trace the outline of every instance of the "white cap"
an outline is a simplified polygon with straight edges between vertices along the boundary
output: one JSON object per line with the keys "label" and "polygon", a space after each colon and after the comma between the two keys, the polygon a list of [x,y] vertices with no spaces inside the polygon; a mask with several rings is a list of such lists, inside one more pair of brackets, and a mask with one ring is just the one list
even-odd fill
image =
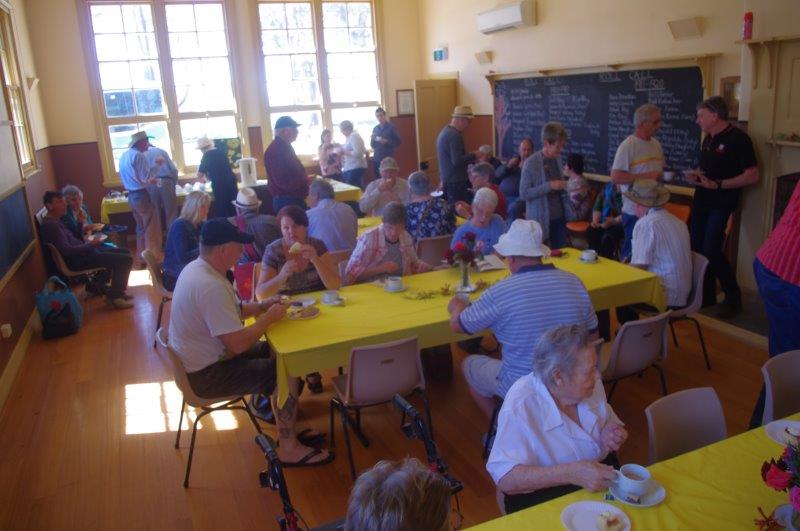
{"label": "white cap", "polygon": [[533,220],[516,219],[512,224],[507,232],[500,236],[498,243],[494,245],[494,250],[504,256],[547,257],[550,253],[550,249],[546,246],[542,244],[542,229],[539,223]]}

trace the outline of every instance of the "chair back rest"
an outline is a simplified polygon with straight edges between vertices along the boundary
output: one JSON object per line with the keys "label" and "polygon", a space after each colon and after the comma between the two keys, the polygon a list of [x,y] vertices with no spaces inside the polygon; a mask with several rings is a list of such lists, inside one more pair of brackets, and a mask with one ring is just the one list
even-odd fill
{"label": "chair back rest", "polygon": [[452,240],[452,234],[419,239],[416,248],[417,256],[423,261],[432,266],[437,266],[441,264],[445,253],[449,247]]}
{"label": "chair back rest", "polygon": [[794,350],[785,352],[769,359],[762,367],[762,371],[765,384],[765,401],[763,419],[763,424],[791,415],[800,411],[800,350]]}
{"label": "chair back rest", "polygon": [[64,275],[69,277],[77,275],[69,268],[60,252],[54,244],[45,242],[44,245],[48,250],[53,262],[58,270]]}
{"label": "chair back rest", "polygon": [[154,288],[163,293],[171,294],[171,292],[166,289],[163,284],[163,276],[161,264],[158,261],[153,251],[147,249],[141,252],[141,258],[145,261]]}
{"label": "chair back rest", "polygon": [[344,261],[346,263],[349,259],[354,249],[346,249],[344,250],[332,251],[327,253],[333,258],[334,263],[338,264]]}
{"label": "chair back rest", "polygon": [[390,401],[395,394],[405,395],[416,388],[425,389],[425,382],[421,362],[417,336],[406,339],[364,347],[354,348],[351,352],[345,401],[348,405],[357,404],[374,404]]}
{"label": "chair back rest", "polygon": [[340,261],[337,265],[339,274],[341,281],[341,285],[343,286],[345,285],[346,275],[346,269],[348,264],[348,260],[342,260],[344,261]]}
{"label": "chair back rest", "polygon": [[685,223],[687,223],[690,216],[691,210],[691,206],[679,204],[668,202],[663,206],[667,211]]}
{"label": "chair back rest", "polygon": [[38,210],[35,215],[35,219],[39,227],[42,223],[44,219],[47,214],[47,210],[44,206]]}
{"label": "chair back rest", "polygon": [[727,438],[727,432],[723,410],[716,392],[710,386],[685,390],[665,396],[655,401],[645,409],[649,434],[649,458],[651,463],[664,460],[702,447]]}
{"label": "chair back rest", "polygon": [[620,328],[613,343],[609,363],[603,374],[603,380],[621,378],[641,372],[656,362],[665,358],[667,353],[667,327],[669,316],[669,311],[655,316],[626,323]]}
{"label": "chair back rest", "polygon": [[688,298],[686,307],[671,311],[671,317],[675,318],[694,314],[699,312],[702,306],[703,298],[704,277],[709,263],[708,259],[699,253],[692,252],[692,288]]}

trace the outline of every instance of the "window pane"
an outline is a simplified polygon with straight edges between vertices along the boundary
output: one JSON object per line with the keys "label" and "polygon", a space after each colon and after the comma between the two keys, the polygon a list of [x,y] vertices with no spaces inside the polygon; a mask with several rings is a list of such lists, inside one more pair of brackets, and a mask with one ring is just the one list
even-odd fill
{"label": "window pane", "polygon": [[235,106],[232,91],[230,85],[213,84],[211,85],[204,85],[201,94],[201,99],[204,109],[209,111],[234,110]]}
{"label": "window pane", "polygon": [[128,58],[125,36],[121,34],[111,34],[107,35],[99,35],[95,36],[95,44],[98,61],[103,61],[124,60]]}
{"label": "window pane", "polygon": [[288,30],[288,37],[289,47],[292,52],[299,53],[311,53],[315,52],[315,47],[313,34],[313,30]]}
{"label": "window pane", "polygon": [[146,89],[135,91],[137,115],[158,114],[164,114],[164,104],[162,94],[160,89]]}
{"label": "window pane", "polygon": [[322,4],[323,18],[323,26],[326,28],[347,28],[348,22],[347,7],[345,3],[337,2],[326,2]]}
{"label": "window pane", "polygon": [[185,57],[197,57],[199,44],[198,45],[197,34],[193,32],[183,32],[179,33],[169,33],[170,53],[173,58]]}
{"label": "window pane", "polygon": [[203,106],[203,85],[188,85],[184,86],[175,86],[177,104],[178,104],[178,112],[200,112],[204,111]]}
{"label": "window pane", "polygon": [[196,143],[199,138],[203,136],[207,136],[211,139],[228,138],[237,138],[238,134],[234,116],[221,117],[181,120],[180,124],[181,134],[183,142],[184,158],[187,166],[191,166],[198,165],[202,155],[196,147]]}
{"label": "window pane", "polygon": [[264,58],[269,104],[275,106],[293,105],[293,88],[287,83],[280,81],[291,79],[292,71],[291,60],[289,56],[268,56]]}
{"label": "window pane", "polygon": [[104,92],[104,101],[106,109],[106,113],[108,117],[134,116],[134,111],[133,96],[131,90],[125,91],[108,91]]}
{"label": "window pane", "polygon": [[279,54],[286,53],[289,49],[289,44],[287,32],[283,30],[271,30],[267,31],[262,31],[262,51],[264,55]]}
{"label": "window pane", "polygon": [[348,24],[351,28],[355,27],[370,28],[372,27],[371,5],[367,2],[360,3],[354,2],[347,4],[348,18]]}
{"label": "window pane", "polygon": [[324,32],[325,47],[327,51],[346,51],[350,49],[350,44],[349,31],[346,29],[325,29]]}
{"label": "window pane", "polygon": [[160,72],[157,61],[135,61],[130,63],[130,74],[133,88],[138,88],[161,87],[161,81]]}
{"label": "window pane", "polygon": [[108,62],[99,64],[99,69],[101,81],[101,85],[103,89],[112,89],[129,88],[132,86],[129,66],[129,62]]}
{"label": "window pane", "polygon": [[188,85],[197,82],[198,73],[201,73],[201,60],[197,59],[182,59],[172,61],[172,68],[175,85]]}
{"label": "window pane", "polygon": [[103,33],[123,33],[123,27],[120,6],[111,6],[91,5],[92,26],[94,34]]}
{"label": "window pane", "polygon": [[227,45],[224,32],[218,31],[212,32],[198,32],[197,37],[199,44],[199,50],[196,55],[209,57],[218,56],[225,56],[228,54]]}
{"label": "window pane", "polygon": [[260,24],[262,29],[284,29],[287,27],[285,14],[285,10],[283,4],[263,3],[259,5],[259,10]]}
{"label": "window pane", "polygon": [[271,114],[269,117],[270,124],[274,125],[278,118],[285,115],[291,117],[301,125],[298,129],[298,139],[292,144],[297,154],[309,155],[313,155],[317,154],[317,149],[323,128],[322,117],[320,111],[298,111],[296,112],[288,112],[276,114]]}
{"label": "window pane", "polygon": [[377,123],[375,116],[375,106],[371,105],[367,107],[359,107],[340,109],[332,109],[331,114],[332,122],[337,135],[340,136],[340,140],[344,143],[344,139],[339,132],[339,124],[344,120],[349,120],[354,123],[354,128],[366,141],[371,136],[372,130]]}
{"label": "window pane", "polygon": [[202,79],[206,82],[212,82],[230,85],[231,84],[229,63],[227,58],[202,59]]}
{"label": "window pane", "polygon": [[109,126],[109,134],[112,148],[123,150],[127,150],[131,135],[138,131],[136,124],[124,124],[122,125]]}
{"label": "window pane", "polygon": [[31,162],[32,150],[29,144],[24,117],[23,102],[19,87],[9,87],[9,96],[11,107],[12,118],[14,123],[14,130],[19,147],[20,163],[24,165]]}
{"label": "window pane", "polygon": [[166,122],[158,121],[160,122],[134,123],[109,126],[109,135],[111,143],[115,168],[118,172],[119,166],[119,159],[128,148],[128,144],[130,140],[130,136],[134,133],[141,130],[145,131],[151,138],[150,142],[171,154],[169,138]]}
{"label": "window pane", "polygon": [[135,33],[133,34],[126,34],[126,39],[128,58],[133,59],[153,59],[158,58],[154,34],[150,33]]}
{"label": "window pane", "polygon": [[199,4],[194,6],[196,23],[198,31],[224,31],[224,16],[221,4]]}
{"label": "window pane", "polygon": [[134,5],[122,5],[122,15],[124,27],[126,33],[139,32],[154,32],[151,11],[149,5],[145,4],[136,4]]}
{"label": "window pane", "polygon": [[188,4],[179,4],[175,5],[166,5],[167,28],[169,32],[180,32],[195,31],[195,23],[193,6]]}
{"label": "window pane", "polygon": [[316,57],[313,55],[291,55],[292,69],[292,79],[317,79],[316,64]]}
{"label": "window pane", "polygon": [[372,30],[364,28],[350,29],[350,45],[353,50],[373,50],[374,46]]}
{"label": "window pane", "polygon": [[379,101],[379,93],[376,78],[370,79],[330,79],[330,86],[331,100],[335,102],[364,101]]}
{"label": "window pane", "polygon": [[288,28],[312,28],[311,7],[309,3],[290,3],[286,5],[286,16]]}
{"label": "window pane", "polygon": [[296,81],[292,83],[293,96],[294,98],[293,104],[298,105],[310,105],[319,104],[321,101],[317,80],[306,80],[304,81]]}

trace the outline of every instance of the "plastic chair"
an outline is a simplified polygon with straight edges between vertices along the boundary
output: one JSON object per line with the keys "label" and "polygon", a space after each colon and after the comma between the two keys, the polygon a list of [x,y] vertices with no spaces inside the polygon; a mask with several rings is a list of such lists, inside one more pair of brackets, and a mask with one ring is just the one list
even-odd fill
{"label": "plastic chair", "polygon": [[669,317],[669,311],[655,316],[625,323],[619,330],[610,348],[604,346],[601,358],[601,368],[603,383],[613,383],[607,399],[610,401],[619,380],[640,374],[652,365],[658,372],[660,377],[663,395],[667,395],[667,388],[663,371],[658,363],[666,358],[667,352],[667,338],[666,329]]}
{"label": "plastic chair", "polygon": [[783,418],[800,410],[800,349],[782,353],[769,359],[761,368],[765,383],[765,402],[762,425],[777,419]]}
{"label": "plastic chair", "polygon": [[61,274],[68,279],[71,279],[82,276],[89,276],[102,270],[105,268],[98,267],[76,270],[70,269],[63,257],[54,244],[44,242],[44,245],[50,254],[56,267]]}
{"label": "plastic chair", "polygon": [[656,400],[645,409],[649,435],[649,458],[651,463],[667,459],[725,439],[727,434],[723,410],[716,392],[710,386],[681,391]]}
{"label": "plastic chair", "polygon": [[566,227],[568,231],[569,235],[570,244],[572,247],[576,247],[575,243],[572,238],[573,236],[582,238],[586,240],[586,234],[591,223],[587,221],[572,221],[566,223]]}
{"label": "plastic chair", "polygon": [[691,208],[689,205],[685,205],[669,202],[664,205],[664,207],[667,211],[685,223],[689,223],[688,222],[691,212]]}
{"label": "plastic chair", "polygon": [[[183,486],[188,487],[198,424],[202,417],[215,411],[230,410],[245,410],[259,435],[263,434],[262,430],[249,408],[244,396],[233,396],[210,398],[203,398],[196,396],[191,387],[184,367],[180,359],[168,343],[168,333],[164,328],[160,328],[156,334],[157,341],[168,354],[169,362],[174,374],[176,385],[183,395],[181,410],[175,443],[175,449],[179,448],[184,411],[187,405],[202,410],[197,416],[193,424],[189,453]],[[238,405],[239,401],[243,405]]]}
{"label": "plastic chair", "polygon": [[[161,296],[161,302],[160,300],[156,329],[156,334],[161,327],[164,305],[172,300],[172,292],[165,288],[163,282],[163,275],[161,265],[152,251],[150,249],[142,251],[141,256],[146,265],[151,278],[152,285]],[[157,338],[154,338],[153,347],[156,348],[157,344]]]}
{"label": "plastic chair", "polygon": [[485,461],[488,457],[495,437],[496,436],[499,413],[502,407],[503,402],[502,398],[495,396],[496,405],[493,411],[490,419],[489,428],[487,432],[486,439],[483,446],[482,457]]}
{"label": "plastic chair", "polygon": [[[396,393],[406,397],[416,393],[421,394],[430,431],[433,437],[433,429],[429,404],[425,390],[425,383],[417,337],[412,337],[407,339],[364,347],[358,347],[351,350],[349,370],[347,374],[333,377],[332,382],[336,396],[330,401],[330,433],[331,449],[335,446],[334,418],[336,409],[340,413],[348,455],[351,477],[355,481],[356,475],[349,434],[351,428],[364,447],[369,447],[369,442],[361,429],[361,409],[391,402]],[[350,415],[349,410],[355,411],[354,420]]]}
{"label": "plastic chair", "polygon": [[710,360],[699,321],[691,315],[698,314],[702,306],[703,298],[703,294],[704,276],[709,263],[707,258],[697,253],[692,252],[692,289],[690,293],[687,306],[682,308],[669,311],[669,320],[670,328],[674,344],[677,348],[678,343],[674,328],[674,323],[680,321],[691,321],[695,325],[703,352],[704,357],[707,369],[711,370]]}
{"label": "plastic chair", "polygon": [[433,266],[437,266],[441,264],[445,253],[449,247],[452,239],[452,235],[443,235],[426,238],[420,238],[417,243],[416,248],[417,255],[419,259]]}
{"label": "plastic chair", "polygon": [[335,263],[338,264],[343,261],[346,263],[349,259],[354,249],[344,249],[346,250],[333,251],[326,253],[333,258]]}

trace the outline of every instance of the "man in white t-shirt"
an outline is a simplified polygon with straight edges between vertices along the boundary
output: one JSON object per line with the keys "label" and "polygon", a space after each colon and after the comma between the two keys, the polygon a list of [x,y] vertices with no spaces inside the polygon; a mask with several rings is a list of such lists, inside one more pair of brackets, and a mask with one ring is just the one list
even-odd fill
{"label": "man in white t-shirt", "polygon": [[359,133],[355,130],[352,121],[345,120],[340,123],[340,132],[346,137],[346,141],[343,147],[343,156],[342,175],[344,180],[349,184],[364,189],[364,181],[366,174],[367,165],[366,158],[366,148],[363,140]]}
{"label": "man in white t-shirt", "polygon": [[[620,189],[623,193],[628,191],[634,180],[641,179],[659,180],[663,174],[665,161],[661,145],[654,137],[661,124],[661,110],[653,104],[644,104],[636,109],[634,113],[634,133],[626,138],[618,147],[612,166],[611,178],[614,183],[620,185]],[[625,237],[621,258],[626,260],[630,255],[633,229],[638,219],[635,214],[635,204],[630,199],[623,196],[622,218]]]}
{"label": "man in white t-shirt", "polygon": [[[257,303],[241,303],[237,301],[233,288],[226,275],[242,255],[242,244],[254,242],[252,235],[241,232],[224,218],[208,220],[202,227],[200,242],[200,256],[185,267],[178,278],[173,295],[169,332],[169,344],[181,360],[193,391],[200,397],[211,398],[257,393],[271,395],[276,387],[276,360],[270,356],[267,344],[260,340],[269,326],[283,318],[287,308],[277,296]],[[279,443],[278,454],[283,466],[315,466],[333,461],[333,454],[301,445],[296,436],[295,426],[299,380],[294,378],[291,382],[290,396],[283,408],[275,410]],[[256,318],[253,324],[245,326],[241,320],[252,316]]]}

